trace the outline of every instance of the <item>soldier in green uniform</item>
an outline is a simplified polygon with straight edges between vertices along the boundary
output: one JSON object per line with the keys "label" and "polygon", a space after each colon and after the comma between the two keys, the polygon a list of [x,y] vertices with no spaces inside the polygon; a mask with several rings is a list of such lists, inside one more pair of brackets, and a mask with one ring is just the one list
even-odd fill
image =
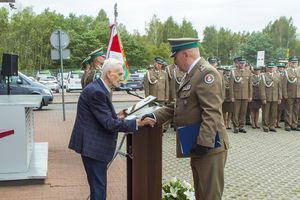
{"label": "soldier in green uniform", "polygon": [[[250,115],[251,117],[249,105],[250,101],[247,106],[246,119],[246,125],[252,125],[251,120],[251,118]],[[252,68],[251,64],[247,61],[246,62],[245,68],[251,71],[252,73]]]}
{"label": "soldier in green uniform", "polygon": [[102,66],[105,60],[105,55],[103,51],[103,50],[102,46],[101,48],[96,50],[89,54],[93,61],[93,65],[90,69],[85,78],[86,80],[86,84],[85,86],[89,85],[88,84],[101,77],[102,70]]}
{"label": "soldier in green uniform", "polygon": [[[282,113],[285,109],[285,104],[286,104],[284,99],[283,98],[281,104],[278,104],[277,113],[277,118],[275,128],[281,128],[280,123],[282,117]],[[275,73],[277,73],[280,77],[281,81],[281,85],[283,88],[283,80],[285,76],[285,64],[283,63],[278,63],[277,65],[277,69]]]}
{"label": "soldier in green uniform", "polygon": [[[150,95],[157,97],[156,102],[162,105],[164,105],[168,102],[169,98],[169,89],[168,76],[166,72],[162,70],[161,69],[162,66],[165,60],[161,57],[156,57],[154,63],[154,69],[152,70],[148,70],[144,79],[144,85],[145,97],[149,96]],[[165,123],[163,126],[163,132],[166,132],[168,128],[169,123]]]}
{"label": "soldier in green uniform", "polygon": [[243,132],[243,133],[247,133],[247,132],[244,128],[246,116],[247,107],[248,103],[252,101],[252,90],[251,71],[247,69],[245,69],[246,58],[244,57],[239,57],[238,60],[238,67],[237,69],[233,69],[230,78],[229,85],[230,97],[232,102],[234,102],[233,122],[234,128],[234,133]]}
{"label": "soldier in green uniform", "polygon": [[168,65],[168,64],[165,60],[162,65],[162,66],[161,70],[166,71],[166,69]]}
{"label": "soldier in green uniform", "polygon": [[90,56],[88,57],[81,63],[82,67],[81,70],[85,71],[84,72],[84,73],[81,78],[81,81],[82,89],[86,88],[85,87],[85,83],[86,85],[85,81],[85,77],[88,72],[90,68],[90,65],[89,60],[91,60]]}
{"label": "soldier in green uniform", "polygon": [[147,72],[149,70],[153,70],[154,66],[153,65],[149,65],[147,68]]}
{"label": "soldier in green uniform", "polygon": [[300,80],[297,80],[298,78],[300,79],[300,69],[298,68],[298,64],[299,58],[295,56],[294,56],[289,59],[289,61],[291,68],[287,69],[283,80],[283,86],[282,90],[286,105],[285,106],[285,131],[289,131],[293,130],[300,131],[300,130],[297,126],[298,122],[298,118],[300,102]]}
{"label": "soldier in green uniform", "polygon": [[223,76],[224,74],[224,67],[222,66],[220,66],[216,69],[222,73]]}
{"label": "soldier in green uniform", "polygon": [[270,132],[268,131],[276,132],[275,125],[276,121],[277,111],[278,104],[281,104],[282,95],[281,84],[281,80],[280,76],[276,73],[274,73],[274,68],[276,65],[276,63],[271,61],[266,63],[266,73],[262,74],[260,79],[259,86],[260,95],[262,103],[262,124],[264,132]]}
{"label": "soldier in green uniform", "polygon": [[225,67],[225,72],[224,76],[225,86],[226,91],[225,94],[225,99],[222,105],[223,118],[224,120],[226,129],[231,129],[230,125],[230,121],[232,117],[233,109],[233,102],[231,102],[229,90],[229,79],[231,72],[231,67]]}
{"label": "soldier in green uniform", "polygon": [[221,78],[222,82],[222,98],[224,102],[225,96],[225,82],[223,74],[223,71],[218,70],[218,64],[220,61],[221,60],[217,57],[214,56],[210,57],[208,59],[209,64],[215,68],[215,70],[216,68]]}
{"label": "soldier in green uniform", "polygon": [[239,68],[238,63],[239,63],[238,60],[239,57],[237,57],[232,60],[234,60],[234,64],[235,68]]}
{"label": "soldier in green uniform", "polygon": [[262,67],[256,66],[252,69],[254,69],[254,74],[252,74],[251,81],[252,81],[253,91],[252,102],[249,103],[250,112],[252,123],[252,127],[253,129],[260,128],[258,124],[259,112],[260,107],[261,109],[261,102],[259,90],[259,84],[261,68]]}

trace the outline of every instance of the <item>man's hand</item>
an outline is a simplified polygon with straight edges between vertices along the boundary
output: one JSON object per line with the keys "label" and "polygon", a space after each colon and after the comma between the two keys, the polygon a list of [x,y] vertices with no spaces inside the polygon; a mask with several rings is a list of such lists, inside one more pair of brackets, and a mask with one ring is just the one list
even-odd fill
{"label": "man's hand", "polygon": [[126,108],[124,109],[123,109],[119,112],[117,116],[119,120],[121,120],[127,117],[127,114],[124,112],[128,109]]}
{"label": "man's hand", "polygon": [[263,104],[267,104],[267,103],[266,99],[262,101]]}
{"label": "man's hand", "polygon": [[154,126],[156,122],[156,120],[152,118],[148,117],[145,117],[144,120],[142,116],[141,118],[137,119],[138,125],[139,127],[143,127],[150,128],[154,127]]}
{"label": "man's hand", "polygon": [[288,96],[284,96],[284,99],[288,99]]}
{"label": "man's hand", "polygon": [[234,102],[235,102],[235,98],[231,98],[231,101]]}
{"label": "man's hand", "polygon": [[278,104],[281,104],[281,99],[278,99]]}
{"label": "man's hand", "polygon": [[141,117],[141,120],[143,120],[147,117],[155,119],[154,115],[152,114],[154,113],[148,113],[144,115]]}
{"label": "man's hand", "polygon": [[248,98],[248,102],[252,102],[252,98]]}
{"label": "man's hand", "polygon": [[204,155],[208,153],[208,147],[205,147],[198,144],[194,145],[192,149],[191,148],[190,153],[195,153],[197,155]]}

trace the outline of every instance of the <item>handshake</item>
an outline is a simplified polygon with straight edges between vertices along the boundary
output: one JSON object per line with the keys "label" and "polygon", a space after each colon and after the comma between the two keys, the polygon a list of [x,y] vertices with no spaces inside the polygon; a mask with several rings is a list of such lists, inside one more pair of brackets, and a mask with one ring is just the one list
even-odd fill
{"label": "handshake", "polygon": [[142,117],[137,120],[138,124],[139,127],[150,128],[154,127],[154,126],[156,122],[155,118],[153,114],[154,113],[149,113],[142,116]]}

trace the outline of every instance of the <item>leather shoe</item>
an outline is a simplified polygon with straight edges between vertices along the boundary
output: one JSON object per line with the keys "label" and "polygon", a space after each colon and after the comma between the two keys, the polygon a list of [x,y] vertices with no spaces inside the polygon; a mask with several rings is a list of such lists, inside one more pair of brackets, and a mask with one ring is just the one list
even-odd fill
{"label": "leather shoe", "polygon": [[285,130],[290,132],[292,130],[289,128],[285,128]]}
{"label": "leather shoe", "polygon": [[252,127],[252,129],[256,129],[258,127]]}
{"label": "leather shoe", "polygon": [[297,127],[300,128],[300,124],[298,124]]}
{"label": "leather shoe", "polygon": [[238,130],[236,129],[232,132],[237,134],[238,132]]}
{"label": "leather shoe", "polygon": [[239,132],[247,133],[248,132],[244,129],[239,129]]}
{"label": "leather shoe", "polygon": [[246,125],[252,125],[252,123],[251,122],[247,122]]}
{"label": "leather shoe", "polygon": [[268,129],[264,129],[264,132],[269,132],[269,130]]}
{"label": "leather shoe", "polygon": [[278,132],[277,131],[276,129],[270,129],[270,131],[274,132]]}
{"label": "leather shoe", "polygon": [[300,131],[300,129],[298,128],[293,128],[290,130],[293,130]]}

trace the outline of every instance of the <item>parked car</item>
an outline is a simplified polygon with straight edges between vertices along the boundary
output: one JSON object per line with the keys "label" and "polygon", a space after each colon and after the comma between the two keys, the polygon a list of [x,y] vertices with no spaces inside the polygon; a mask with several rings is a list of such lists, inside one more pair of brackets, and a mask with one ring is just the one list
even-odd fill
{"label": "parked car", "polygon": [[71,92],[73,90],[82,90],[81,79],[81,78],[84,73],[84,71],[78,70],[73,70],[69,72],[68,75],[66,87],[66,92]]}
{"label": "parked car", "polygon": [[[43,106],[47,106],[52,103],[54,98],[51,89],[39,83],[40,82],[30,80],[29,78],[20,72],[18,72],[18,76],[13,76],[9,78],[10,80],[11,95],[23,95],[21,94],[27,95],[41,95],[43,96],[42,101],[39,107],[34,108],[34,110],[38,110],[42,109]],[[2,76],[2,68],[0,68],[0,95],[7,95],[7,84],[8,80],[6,76]]]}
{"label": "parked car", "polygon": [[[65,89],[66,87],[68,75],[68,73],[63,73],[63,76],[64,82],[63,83]],[[58,73],[57,75],[57,79],[59,84],[60,89],[62,87],[61,78],[61,73]]]}
{"label": "parked car", "polygon": [[51,74],[49,70],[40,70],[37,72],[36,79],[38,81],[39,81],[41,76],[51,76]]}
{"label": "parked car", "polygon": [[136,89],[142,90],[144,89],[143,84],[143,79],[138,75],[140,74],[131,74],[131,75],[128,79],[126,83],[125,82],[124,87],[129,87],[133,89],[134,90],[138,90]]}
{"label": "parked car", "polygon": [[56,91],[56,93],[59,93],[59,87],[58,82],[56,78],[57,77],[51,76],[41,76],[39,82],[40,83],[46,86],[52,90]]}

